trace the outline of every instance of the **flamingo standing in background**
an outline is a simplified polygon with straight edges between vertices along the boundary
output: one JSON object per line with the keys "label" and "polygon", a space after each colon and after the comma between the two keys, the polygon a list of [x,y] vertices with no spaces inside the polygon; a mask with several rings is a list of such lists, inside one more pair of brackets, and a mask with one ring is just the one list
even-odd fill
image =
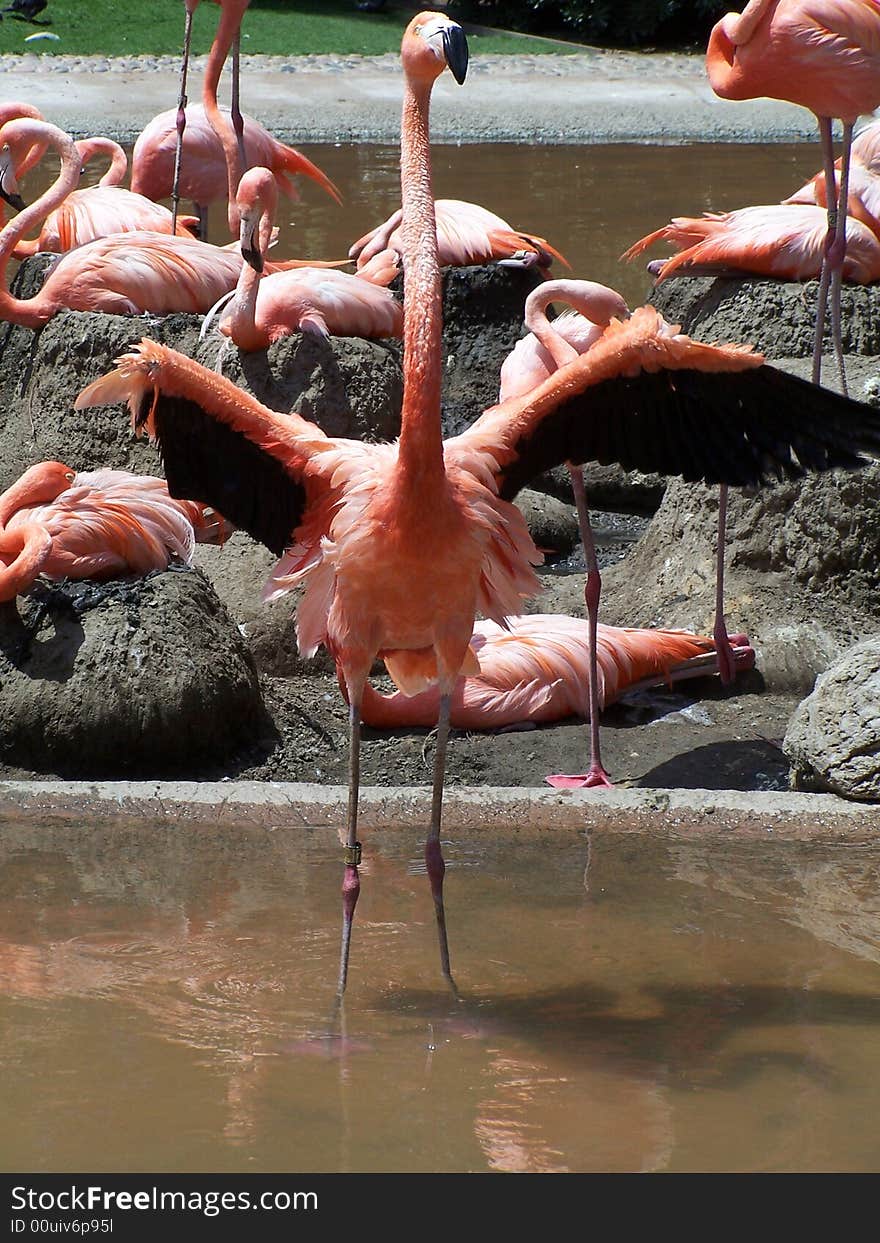
{"label": "flamingo standing in background", "polygon": [[[244,174],[238,189],[237,204],[240,221],[240,249],[244,262],[229,308],[219,323],[219,330],[245,351],[264,349],[274,341],[298,331],[320,335],[359,336],[367,338],[401,337],[403,330],[403,308],[385,286],[398,274],[397,257],[390,252],[380,253],[355,276],[323,267],[304,267],[263,276],[264,256],[271,235],[278,192],[270,170],[255,167]],[[209,312],[202,329],[204,335],[212,316]]]}
{"label": "flamingo standing in background", "polygon": [[165,569],[173,559],[189,564],[196,542],[222,543],[231,529],[225,521],[198,502],[171,499],[164,479],[108,469],[77,473],[58,461],[45,461],[29,468],[0,498],[0,602],[8,602],[27,591],[40,574],[52,579],[104,579]]}
{"label": "flamingo standing in background", "polygon": [[[204,229],[210,203],[226,198],[228,191],[228,175],[223,148],[212,128],[202,105],[190,105],[186,110],[186,127],[180,176],[180,197],[193,200]],[[136,141],[132,157],[132,189],[154,200],[165,198],[172,190],[176,135],[175,122],[176,112],[172,109],[159,114],[150,121]],[[318,183],[337,203],[342,200],[332,181],[314,164],[298,151],[278,141],[258,121],[244,115],[244,140],[247,165],[268,167],[272,172],[280,191],[291,198],[298,197],[293,177],[303,175]]]}
{"label": "flamingo standing in background", "polygon": [[[207,235],[207,210],[211,203],[226,196],[228,200],[228,222],[231,235],[238,234],[236,194],[241,175],[250,166],[270,167],[282,191],[295,198],[294,175],[310,176],[339,203],[339,191],[319,168],[293,148],[279,142],[259,122],[241,113],[239,101],[238,51],[241,20],[251,0],[213,0],[222,7],[220,21],[209,54],[203,81],[201,105],[186,106],[186,85],[192,18],[200,0],[185,0],[186,21],[178,108],[158,114],[144,129],[136,142],[132,159],[132,189],[154,200],[171,195],[175,220],[181,196],[194,200],[202,226],[202,237]],[[233,51],[232,107],[228,123],[226,110],[219,107],[217,97],[220,75],[231,47]]]}
{"label": "flamingo standing in background", "polygon": [[[70,137],[57,127],[33,120],[14,120],[0,130],[0,192],[15,200],[18,190],[13,171],[19,157],[36,139],[45,139],[62,157],[61,172],[53,185],[37,201],[20,212],[0,233],[0,319],[37,329],[64,308],[120,314],[189,312],[206,314],[221,296],[234,289],[243,263],[237,246],[217,247],[188,236],[177,236],[144,230],[102,237],[64,254],[49,273],[38,294],[27,300],[15,299],[6,288],[5,275],[10,256],[25,234],[39,223],[75,189],[80,175],[79,153]],[[267,266],[272,272],[301,265],[297,260]]]}
{"label": "flamingo standing in background", "polygon": [[[202,102],[210,125],[223,149],[228,176],[229,228],[233,234],[238,230],[233,208],[239,179],[247,167],[243,133],[244,123],[240,108],[240,86],[239,59],[241,22],[251,0],[214,0],[221,8],[220,21],[210,50],[202,86]],[[179,185],[186,117],[186,83],[190,51],[192,19],[200,0],[185,0],[185,28],[178,107],[175,116],[176,139],[172,191],[172,207],[175,222],[179,205]],[[231,132],[221,115],[217,101],[217,92],[222,69],[231,49],[233,49]]]}
{"label": "flamingo standing in background", "polygon": [[[512,266],[549,268],[554,258],[569,266],[563,256],[543,238],[516,230],[500,217],[476,204],[458,200],[439,199],[434,203],[440,266],[462,266],[498,262]],[[356,241],[349,250],[349,257],[356,259],[358,269],[387,248],[401,255],[404,249],[402,219],[402,209],[398,209],[390,218]]]}
{"label": "flamingo standing in background", "polygon": [[[880,2],[876,0],[749,0],[742,13],[728,13],[712,28],[705,62],[711,87],[721,98],[739,100],[765,96],[785,100],[807,108],[816,115],[820,133],[826,182],[827,238],[819,290],[813,358],[813,382],[819,383],[826,305],[830,291],[832,331],[843,392],[846,388],[840,321],[840,293],[847,241],[846,230],[850,157],[853,127],[858,116],[871,112],[880,105]],[[835,180],[832,126],[834,117],[844,123],[839,192]]]}
{"label": "flamingo standing in background", "polygon": [[332,438],[301,416],[276,414],[224,378],[168,348],[147,339],[78,395],[76,409],[128,401],[136,429],[145,429],[159,443],[171,492],[207,502],[280,556],[263,596],[271,599],[306,581],[296,621],[300,651],[308,657],[323,643],[335,660],[349,702],[350,764],[339,996],[345,989],[353,916],[359,889],[357,829],[361,704],[372,662],[380,656],[398,688],[411,696],[437,683],[439,712],[426,862],[435,906],[443,972],[451,980],[443,898],[443,861],[439,837],[451,698],[459,677],[479,672],[470,643],[477,611],[500,624],[541,588],[533,567],[542,560],[512,499],[528,481],[559,462],[616,461],[624,467],[745,486],[801,476],[807,471],[861,466],[860,451],[880,451],[880,412],[775,370],[745,348],[697,343],[667,326],[653,307],[640,307],[626,323],[613,321],[589,352],[561,368],[535,390],[489,409],[465,432],[443,442],[441,424],[442,287],[431,181],[428,115],[432,86],[447,64],[460,82],[466,74],[467,45],[461,28],[445,15],[423,12],[412,19],[402,39],[404,90],[401,155],[405,271],[404,388],[400,439],[393,445]]}
{"label": "flamingo standing in background", "polygon": [[[481,731],[504,728],[524,723],[548,723],[575,716],[589,720],[592,710],[590,623],[566,615],[532,614],[508,618],[504,628],[491,621],[477,622],[470,645],[479,662],[480,674],[458,678],[452,697],[449,723],[457,729]],[[713,674],[718,668],[714,639],[679,630],[622,628],[599,624],[596,699],[601,710],[630,692]],[[433,727],[439,715],[439,691],[436,685],[410,698],[397,691],[386,696],[365,684],[362,702],[362,720],[374,728]],[[753,668],[756,655],[744,634],[732,638],[737,669]]]}
{"label": "flamingo standing in background", "polygon": [[[110,155],[111,165],[95,186],[73,190],[55,210],[43,221],[38,238],[17,243],[13,252],[13,258],[22,259],[39,252],[63,253],[95,239],[118,233],[146,230],[168,234],[172,234],[172,214],[167,208],[121,186],[127,171],[127,158],[121,146],[108,138],[94,137],[75,142],[81,165],[85,166],[97,155]],[[178,236],[192,236],[199,223],[195,217],[183,216],[178,219],[176,232]]]}
{"label": "flamingo standing in background", "polygon": [[[499,401],[528,394],[558,369],[588,351],[597,341],[613,318],[624,320],[630,316],[626,301],[615,291],[598,283],[576,280],[555,280],[542,283],[527,296],[523,319],[530,333],[517,343],[502,365],[500,375]],[[590,703],[591,763],[587,773],[575,776],[555,774],[546,778],[549,784],[562,788],[588,787],[612,784],[601,762],[599,723],[600,716],[597,641],[601,577],[588,508],[582,467],[567,463],[576,506],[587,573],[585,600],[590,628],[588,692]],[[555,301],[567,302],[572,309],[561,314],[551,323],[546,314],[548,307]]]}

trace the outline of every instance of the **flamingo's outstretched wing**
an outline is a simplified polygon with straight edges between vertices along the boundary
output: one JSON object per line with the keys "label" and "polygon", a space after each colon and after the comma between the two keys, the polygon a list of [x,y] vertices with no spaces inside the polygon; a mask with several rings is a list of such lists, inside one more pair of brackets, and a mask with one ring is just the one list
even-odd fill
{"label": "flamingo's outstretched wing", "polygon": [[159,446],[171,495],[204,502],[280,556],[304,516],[311,489],[326,487],[326,472],[318,460],[332,443],[318,427],[294,414],[282,415],[267,408],[229,381],[171,349],[145,338],[130,352],[117,359],[117,369],[86,387],[76,400],[76,409],[127,401],[136,430],[145,429]]}
{"label": "flamingo's outstretched wing", "polygon": [[531,393],[488,409],[466,432],[446,442],[446,457],[487,482],[492,478],[503,499],[511,499],[530,479],[560,463],[593,461],[714,484],[748,486],[799,478],[808,472],[865,465],[863,454],[880,456],[880,411],[774,369],[745,347],[707,345],[691,340],[666,323],[654,308],[642,307],[625,324],[615,320],[588,353],[558,371]]}

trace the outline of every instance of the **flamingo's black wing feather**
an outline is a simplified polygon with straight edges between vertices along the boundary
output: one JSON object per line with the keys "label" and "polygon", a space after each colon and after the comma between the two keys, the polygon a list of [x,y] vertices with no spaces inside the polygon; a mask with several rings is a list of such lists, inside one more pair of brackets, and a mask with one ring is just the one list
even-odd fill
{"label": "flamingo's black wing feather", "polygon": [[687,481],[750,487],[800,477],[809,472],[864,466],[866,455],[880,457],[880,411],[767,365],[728,373],[686,369],[645,372],[598,382],[565,399],[532,424],[513,446],[513,456],[499,471],[500,495],[509,500],[535,476],[563,462],[582,463],[591,461],[665,475],[680,475]]}
{"label": "flamingo's black wing feather", "polygon": [[[155,434],[171,496],[199,501],[210,506],[279,556],[290,543],[292,533],[301,520],[306,504],[306,488],[288,473],[281,461],[226,424],[210,416],[196,401],[158,392],[154,414]],[[135,424],[144,424],[153,405],[154,393],[146,392]]]}

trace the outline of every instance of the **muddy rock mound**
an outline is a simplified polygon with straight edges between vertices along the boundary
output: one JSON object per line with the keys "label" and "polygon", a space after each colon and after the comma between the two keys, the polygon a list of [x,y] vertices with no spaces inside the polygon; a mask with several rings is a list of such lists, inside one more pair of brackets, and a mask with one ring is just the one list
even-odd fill
{"label": "muddy rock mound", "polygon": [[[116,358],[147,335],[213,368],[222,345],[216,337],[199,342],[200,316],[132,317],[67,311],[55,316],[39,333],[6,324],[0,334],[0,487],[5,487],[31,464],[44,459],[60,459],[78,471],[103,466],[161,475],[158,452],[144,439],[135,439],[123,406],[75,411],[72,404],[84,386],[113,368]],[[268,350],[244,355],[226,345],[222,364],[226,375],[271,408],[284,413],[295,411],[321,425],[329,434],[371,439],[391,439],[398,433],[402,383],[397,347],[341,337],[326,341],[298,334],[277,343]]]}
{"label": "muddy rock mound", "polygon": [[[673,277],[654,287],[650,300],[669,322],[681,324],[684,332],[703,341],[731,342],[752,345],[772,358],[812,356],[818,282],[771,281],[744,275],[725,277]],[[841,308],[843,349],[846,354],[880,356],[880,287],[845,284],[842,289]],[[835,373],[833,362],[829,359],[825,383]],[[829,328],[825,344],[826,352],[832,349]]]}
{"label": "muddy rock mound", "polygon": [[240,634],[200,571],[178,568],[139,579],[36,585],[28,596],[0,610],[0,755],[5,762],[35,771],[85,779],[187,775],[223,775],[227,761],[244,752],[252,757],[270,744],[274,730],[264,710],[255,665]]}
{"label": "muddy rock mound", "polygon": [[790,780],[794,789],[830,791],[847,798],[864,801],[880,801],[880,634],[875,634],[848,650],[818,679],[814,691],[796,708],[782,746],[791,764]]}
{"label": "muddy rock mound", "polygon": [[369,341],[361,338],[333,337],[326,339],[310,334],[299,333],[283,338],[266,349],[243,354],[220,334],[210,335],[194,349],[193,356],[207,368],[218,370],[269,408],[284,413],[294,412],[320,426],[328,435],[375,441],[393,440],[399,434],[402,381],[399,343],[392,341]]}

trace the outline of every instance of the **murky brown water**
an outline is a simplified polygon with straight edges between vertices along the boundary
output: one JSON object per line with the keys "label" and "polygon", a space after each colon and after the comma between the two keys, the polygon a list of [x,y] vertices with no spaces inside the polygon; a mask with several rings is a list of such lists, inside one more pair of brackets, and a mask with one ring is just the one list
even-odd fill
{"label": "murky brown water", "polygon": [[880,853],[876,848],[667,844],[613,837],[596,839],[585,890],[585,843],[574,838],[460,837],[446,846],[450,944],[461,1000],[454,1001],[440,974],[420,840],[408,833],[370,834],[343,1021],[332,1018],[338,941],[340,849],[327,833],[114,828],[50,829],[5,827],[0,853],[0,1077],[5,1084],[0,1169],[40,1171],[870,1171],[880,1166],[880,1082],[875,1071],[880,1019]]}
{"label": "murky brown water", "polygon": [[[433,147],[435,193],[440,197],[469,199],[494,210],[516,227],[543,235],[567,255],[574,275],[614,286],[635,306],[644,301],[651,287],[642,263],[622,264],[617,257],[638,238],[676,215],[698,215],[704,210],[722,210],[779,200],[799,187],[819,166],[818,144],[733,146],[728,144],[659,147],[634,144],[601,146],[532,146],[512,144],[457,145]],[[352,241],[394,212],[399,203],[399,159],[397,147],[367,144],[303,145],[299,148],[336,182],[344,198],[342,207],[335,204],[315,186],[302,178],[302,201],[295,205],[283,199],[279,211],[280,238],[272,257],[344,258]],[[210,240],[228,241],[221,208],[213,207]],[[48,172],[38,168],[24,187],[29,202],[42,190]],[[86,177],[90,182],[104,171],[96,166]],[[660,248],[651,257],[668,253]]]}

